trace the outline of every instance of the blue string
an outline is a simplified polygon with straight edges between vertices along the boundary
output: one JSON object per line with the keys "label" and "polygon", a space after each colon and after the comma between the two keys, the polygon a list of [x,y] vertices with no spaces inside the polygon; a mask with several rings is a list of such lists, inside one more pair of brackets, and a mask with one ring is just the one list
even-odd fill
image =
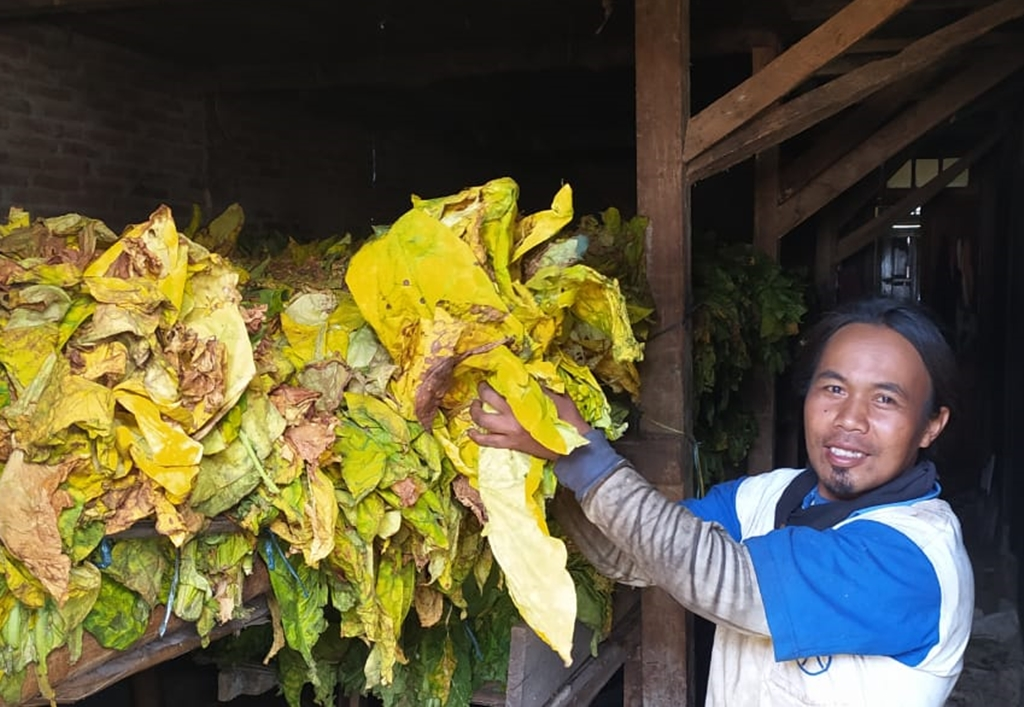
{"label": "blue string", "polygon": [[[292,564],[287,558],[282,549],[275,534],[270,533],[268,539],[273,549],[283,562],[289,572],[296,582],[304,597],[307,598],[310,596],[309,591]],[[268,561],[268,567],[273,570],[273,566]],[[270,556],[275,553],[266,553]]]}
{"label": "blue string", "polygon": [[468,622],[463,622],[464,629],[472,644],[475,657],[479,660],[483,660],[483,654],[477,639],[473,631]]}
{"label": "blue string", "polygon": [[175,563],[171,586],[169,592],[165,608],[165,613],[159,631],[159,636],[163,638],[167,628],[175,599],[180,577],[181,553],[181,549],[176,547]]}
{"label": "blue string", "polygon": [[108,536],[104,536],[101,540],[97,549],[99,553],[99,559],[94,559],[93,564],[99,569],[107,569],[112,563],[112,544]]}

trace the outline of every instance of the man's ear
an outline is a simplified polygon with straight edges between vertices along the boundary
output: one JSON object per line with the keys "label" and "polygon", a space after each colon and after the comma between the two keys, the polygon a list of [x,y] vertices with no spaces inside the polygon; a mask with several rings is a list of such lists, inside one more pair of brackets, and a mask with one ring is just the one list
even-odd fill
{"label": "man's ear", "polygon": [[942,406],[935,415],[928,420],[922,434],[919,446],[923,448],[929,447],[941,433],[947,425],[950,415],[950,411],[948,407]]}

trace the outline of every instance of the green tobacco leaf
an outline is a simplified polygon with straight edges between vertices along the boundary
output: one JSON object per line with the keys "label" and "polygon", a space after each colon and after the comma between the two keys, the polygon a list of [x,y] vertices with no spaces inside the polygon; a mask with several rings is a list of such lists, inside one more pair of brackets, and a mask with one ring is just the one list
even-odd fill
{"label": "green tobacco leaf", "polygon": [[145,633],[150,618],[150,605],[140,596],[107,575],[103,574],[98,596],[90,612],[84,619],[84,627],[103,647],[118,650],[126,650]]}

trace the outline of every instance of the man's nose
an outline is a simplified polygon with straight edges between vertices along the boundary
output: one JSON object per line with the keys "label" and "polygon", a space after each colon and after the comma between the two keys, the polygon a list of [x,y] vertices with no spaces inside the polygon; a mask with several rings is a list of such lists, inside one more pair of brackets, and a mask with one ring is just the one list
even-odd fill
{"label": "man's nose", "polygon": [[852,395],[843,400],[838,409],[835,421],[836,425],[846,431],[855,432],[866,432],[868,427],[867,402],[858,396]]}

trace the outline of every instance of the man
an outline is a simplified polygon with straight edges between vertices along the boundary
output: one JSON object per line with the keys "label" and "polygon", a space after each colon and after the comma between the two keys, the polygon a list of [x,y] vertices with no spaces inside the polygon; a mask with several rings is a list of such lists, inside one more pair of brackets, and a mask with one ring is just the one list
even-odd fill
{"label": "man", "polygon": [[[804,390],[804,418],[808,469],[781,469],[720,484],[704,498],[679,504],[668,501],[613,450],[600,431],[592,430],[568,398],[552,395],[560,415],[591,442],[555,462],[559,484],[574,493],[579,505],[555,504],[558,519],[599,570],[626,584],[661,586],[685,607],[717,624],[709,676],[707,705],[732,707],[782,705],[941,706],[960,673],[973,613],[973,577],[957,519],[940,494],[935,465],[923,455],[949,421],[956,373],[954,356],[938,328],[918,307],[890,300],[872,299],[843,307],[824,318],[810,336]],[[533,440],[518,423],[503,399],[485,385],[470,412],[480,430],[470,433],[479,444],[520,450],[550,459],[557,456]]]}

